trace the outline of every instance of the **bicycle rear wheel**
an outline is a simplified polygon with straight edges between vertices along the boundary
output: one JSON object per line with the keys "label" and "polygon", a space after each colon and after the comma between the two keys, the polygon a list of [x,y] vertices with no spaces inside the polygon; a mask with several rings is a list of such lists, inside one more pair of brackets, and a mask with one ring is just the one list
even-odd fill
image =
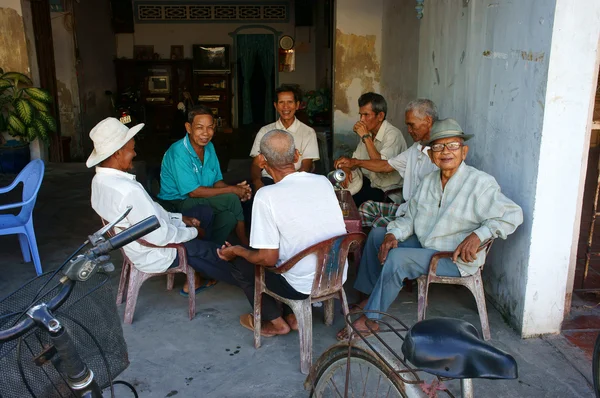
{"label": "bicycle rear wheel", "polygon": [[596,339],[594,349],[592,362],[593,372],[593,380],[594,390],[596,398],[600,398],[600,333]]}
{"label": "bicycle rear wheel", "polygon": [[[352,347],[350,357],[350,371],[348,397],[391,397],[414,398],[424,396],[418,385],[406,384],[396,376],[394,372],[390,369],[376,357],[363,350]],[[335,349],[326,353],[328,357],[321,363],[316,371],[310,398],[344,397],[347,370],[348,346],[340,346]]]}

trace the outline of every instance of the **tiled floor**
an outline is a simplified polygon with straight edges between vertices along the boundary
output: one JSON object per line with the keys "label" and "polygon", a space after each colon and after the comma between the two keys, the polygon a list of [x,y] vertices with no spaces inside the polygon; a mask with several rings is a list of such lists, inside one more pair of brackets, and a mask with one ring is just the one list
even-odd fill
{"label": "tiled floor", "polygon": [[[592,358],[595,340],[600,332],[600,257],[592,257],[587,277],[583,281],[588,236],[593,212],[593,204],[597,183],[600,148],[591,148],[589,156],[584,196],[577,262],[574,291],[571,313],[568,319],[563,324],[563,335],[571,342],[583,350],[588,358]],[[592,250],[600,253],[600,217],[595,227]],[[598,289],[598,292],[587,292],[577,291],[581,289]]]}

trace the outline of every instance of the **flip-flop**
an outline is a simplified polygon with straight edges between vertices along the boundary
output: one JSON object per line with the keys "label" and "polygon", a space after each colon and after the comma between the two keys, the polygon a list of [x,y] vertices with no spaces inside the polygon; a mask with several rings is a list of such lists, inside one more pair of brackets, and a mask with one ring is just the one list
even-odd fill
{"label": "flip-flop", "polygon": [[[205,280],[205,282],[199,287],[195,289],[195,294],[197,294],[202,291],[206,290],[216,285],[219,282],[216,280]],[[185,297],[189,297],[189,296],[188,292],[185,292],[182,287],[179,293],[181,296]]]}
{"label": "flip-flop", "polygon": [[[240,316],[240,324],[245,328],[253,332],[254,332],[254,318],[252,314],[245,314]],[[272,337],[276,335],[274,334],[266,333],[261,330],[261,336],[264,337]]]}

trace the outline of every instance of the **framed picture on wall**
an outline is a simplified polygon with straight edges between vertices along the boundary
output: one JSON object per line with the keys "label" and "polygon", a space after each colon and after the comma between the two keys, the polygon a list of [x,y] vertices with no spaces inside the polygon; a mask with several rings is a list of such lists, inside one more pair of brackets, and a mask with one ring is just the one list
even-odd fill
{"label": "framed picture on wall", "polygon": [[134,59],[149,60],[153,59],[154,51],[154,46],[152,45],[134,45],[134,49],[133,53],[134,55]]}
{"label": "framed picture on wall", "polygon": [[182,45],[171,45],[170,55],[170,59],[175,60],[179,60],[184,58],[184,46]]}

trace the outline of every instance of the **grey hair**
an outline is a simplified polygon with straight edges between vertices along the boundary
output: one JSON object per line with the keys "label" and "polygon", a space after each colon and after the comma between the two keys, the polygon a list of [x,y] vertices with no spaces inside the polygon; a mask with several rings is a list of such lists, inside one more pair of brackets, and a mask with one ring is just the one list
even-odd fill
{"label": "grey hair", "polygon": [[439,119],[438,115],[438,111],[437,107],[434,102],[428,99],[415,99],[408,103],[404,112],[413,111],[418,117],[423,118],[427,116],[431,117],[433,122],[435,122]]}
{"label": "grey hair", "polygon": [[260,152],[266,159],[269,164],[276,167],[294,163],[295,151],[296,150],[293,136],[289,132],[282,130],[276,129],[268,132],[263,136],[260,142]]}

